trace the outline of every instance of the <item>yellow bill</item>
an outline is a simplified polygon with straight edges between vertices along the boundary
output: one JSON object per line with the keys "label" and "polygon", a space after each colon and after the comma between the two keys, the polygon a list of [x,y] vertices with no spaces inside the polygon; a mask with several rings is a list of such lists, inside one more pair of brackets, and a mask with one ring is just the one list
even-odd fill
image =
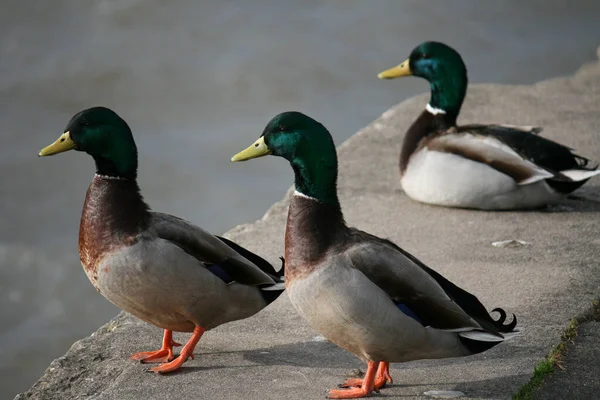
{"label": "yellow bill", "polygon": [[269,155],[271,152],[264,140],[264,137],[260,137],[256,142],[244,150],[238,153],[231,158],[231,162],[245,161],[251,159]]}
{"label": "yellow bill", "polygon": [[378,79],[391,79],[399,77],[408,76],[412,75],[410,68],[409,58],[397,66],[390,69],[384,71],[378,74]]}
{"label": "yellow bill", "polygon": [[70,138],[70,132],[68,131],[62,134],[55,142],[44,148],[39,152],[39,156],[48,156],[56,154],[70,150],[75,148],[76,146],[75,142]]}

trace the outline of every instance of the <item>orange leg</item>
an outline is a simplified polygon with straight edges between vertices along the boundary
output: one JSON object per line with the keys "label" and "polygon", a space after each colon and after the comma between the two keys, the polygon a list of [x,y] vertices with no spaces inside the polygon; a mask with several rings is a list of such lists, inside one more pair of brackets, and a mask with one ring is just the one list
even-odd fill
{"label": "orange leg", "polygon": [[201,337],[205,331],[203,327],[196,326],[190,339],[182,349],[180,355],[172,361],[150,369],[151,371],[162,374],[171,372],[179,369],[188,358],[193,358],[193,353],[194,349]]}
{"label": "orange leg", "polygon": [[164,330],[163,342],[160,350],[147,352],[142,352],[134,354],[130,358],[134,360],[138,360],[142,363],[159,363],[168,362],[174,359],[173,348],[175,346],[180,346],[180,344],[173,341],[172,338],[172,330]]}
{"label": "orange leg", "polygon": [[368,364],[367,371],[364,378],[361,383],[360,387],[352,387],[348,389],[338,389],[330,390],[328,398],[333,399],[347,399],[368,397],[374,389],[374,384],[375,376],[378,368],[378,363],[369,360]]}
{"label": "orange leg", "polygon": [[[394,383],[389,373],[389,362],[380,362],[377,371],[374,381],[374,391],[378,392],[377,391],[386,385],[386,383]],[[340,387],[343,388],[360,387],[364,380],[357,378],[356,378],[346,380]]]}
{"label": "orange leg", "polygon": [[380,362],[377,372],[374,385],[377,390],[383,387],[388,383],[393,383],[393,380],[389,372],[389,362]]}

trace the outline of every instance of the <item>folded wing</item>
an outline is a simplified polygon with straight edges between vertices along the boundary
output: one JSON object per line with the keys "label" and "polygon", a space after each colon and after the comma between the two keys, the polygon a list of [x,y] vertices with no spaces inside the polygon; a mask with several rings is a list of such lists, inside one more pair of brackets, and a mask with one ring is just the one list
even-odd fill
{"label": "folded wing", "polygon": [[205,264],[217,264],[220,270],[217,274],[244,284],[254,285],[275,284],[278,276],[273,267],[267,269],[268,262],[238,245],[226,239],[217,237],[206,231],[179,218],[170,215],[159,213],[153,213],[150,226],[148,230],[149,234],[168,240]]}

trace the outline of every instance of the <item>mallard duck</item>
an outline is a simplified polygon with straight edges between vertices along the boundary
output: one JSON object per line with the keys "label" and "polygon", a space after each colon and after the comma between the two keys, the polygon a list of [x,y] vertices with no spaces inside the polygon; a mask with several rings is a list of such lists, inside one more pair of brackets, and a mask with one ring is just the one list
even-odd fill
{"label": "mallard duck", "polygon": [[475,296],[458,287],[394,243],[346,225],[337,195],[337,155],[332,137],[322,124],[299,112],[286,112],[272,118],[257,141],[233,157],[231,161],[242,161],[271,154],[289,160],[295,174],[295,191],[290,202],[285,238],[286,290],[293,305],[312,327],[332,342],[354,354],[368,364],[364,380],[351,379],[342,384],[348,389],[330,390],[329,398],[356,398],[369,396],[372,391],[390,382],[389,363],[416,360],[466,356],[484,351],[515,335],[516,318],[505,325],[506,313],[501,309],[495,309],[501,316],[495,321]]}
{"label": "mallard duck", "polygon": [[506,125],[469,125],[457,126],[457,118],[466,93],[468,83],[466,66],[458,52],[443,43],[426,41],[414,49],[407,60],[395,67],[379,73],[379,79],[388,79],[412,75],[424,78],[431,84],[431,98],[425,109],[408,130],[404,139],[400,156],[400,173],[402,186],[407,195],[420,202],[445,206],[491,210],[522,209],[538,208],[556,202],[582,185],[590,178],[600,173],[587,159],[572,153],[572,149],[537,135],[543,130],[538,127]]}
{"label": "mallard duck", "polygon": [[[93,286],[106,298],[117,306],[144,321],[164,329],[162,347],[156,351],[136,353],[131,358],[139,361],[165,363],[150,370],[160,374],[177,370],[193,353],[195,347],[203,333],[224,323],[249,317],[258,312],[279,296],[284,289],[282,269],[278,272],[264,259],[227,239],[216,236],[175,216],[150,211],[141,194],[137,181],[138,156],[135,142],[128,124],[112,110],[102,107],[93,107],[80,112],[71,119],[62,135],[53,143],[40,151],[39,156],[48,156],[71,150],[83,151],[92,156],[96,165],[96,173],[87,191],[81,219],[79,237],[79,254],[82,265]],[[173,346],[179,346],[172,340],[172,331],[194,332],[178,357],[174,357]]]}

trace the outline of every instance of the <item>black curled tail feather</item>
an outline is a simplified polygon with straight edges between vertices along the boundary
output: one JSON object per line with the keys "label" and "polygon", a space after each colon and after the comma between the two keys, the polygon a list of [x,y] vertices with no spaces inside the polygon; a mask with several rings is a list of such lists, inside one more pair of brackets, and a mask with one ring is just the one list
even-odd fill
{"label": "black curled tail feather", "polygon": [[504,324],[507,317],[507,313],[501,308],[494,308],[491,313],[496,312],[500,314],[499,318],[497,320],[493,320],[495,326],[500,333],[506,333],[513,332],[517,324],[517,318],[515,314],[512,314],[512,321],[508,324]]}
{"label": "black curled tail feather", "polygon": [[[473,355],[487,350],[503,342],[506,338],[510,337],[515,330],[517,323],[517,318],[513,313],[512,317],[512,321],[506,325],[507,313],[501,308],[496,308],[491,311],[491,313],[498,312],[500,317],[495,321],[488,313],[489,320],[481,321],[480,319],[478,322],[484,322],[482,325],[488,333],[496,334],[500,337],[498,341],[477,340],[473,338],[463,337],[459,332],[458,337],[460,341]],[[501,334],[510,334],[505,336]]]}
{"label": "black curled tail feather", "polygon": [[282,281],[284,280],[285,268],[285,260],[283,256],[278,257],[281,261],[281,266],[280,270],[277,271],[277,275]]}
{"label": "black curled tail feather", "polygon": [[599,165],[592,165],[590,160],[584,157],[574,154],[573,155],[573,156],[578,167],[580,169],[592,171],[597,169]]}

